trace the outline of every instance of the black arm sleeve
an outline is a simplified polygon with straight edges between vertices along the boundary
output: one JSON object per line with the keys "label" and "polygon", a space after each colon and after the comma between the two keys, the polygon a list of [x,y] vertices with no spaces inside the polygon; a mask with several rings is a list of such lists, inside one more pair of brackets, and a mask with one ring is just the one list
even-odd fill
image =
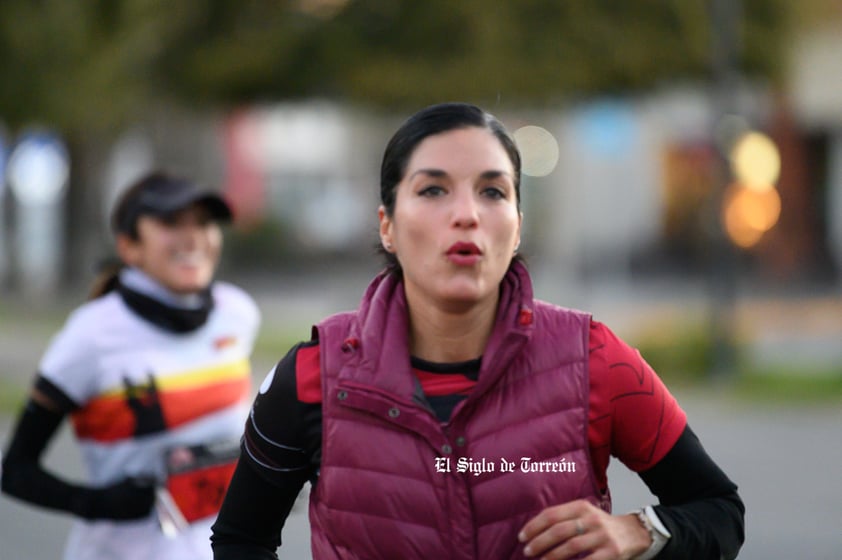
{"label": "black arm sleeve", "polygon": [[277,559],[276,552],[281,542],[281,531],[298,495],[303,483],[280,486],[268,482],[262,477],[245,461],[241,460],[238,464],[219,514],[212,528],[211,542],[215,560],[254,560]]}
{"label": "black arm sleeve", "polygon": [[35,391],[54,405],[49,409],[32,398],[27,402],[15,428],[11,442],[3,460],[2,491],[26,502],[53,510],[68,512],[85,519],[100,519],[123,520],[142,518],[150,513],[154,500],[154,484],[151,480],[128,478],[103,488],[92,488],[86,485],[73,484],[60,479],[45,470],[41,465],[41,457],[68,412],[78,407],[59,388],[40,376],[35,385]]}
{"label": "black arm sleeve", "polygon": [[52,509],[75,513],[84,488],[61,480],[47,472],[40,465],[41,456],[59,427],[66,414],[51,410],[31,399],[26,404],[19,418],[10,443],[3,460],[2,484],[3,492],[29,503]]}
{"label": "black arm sleeve", "polygon": [[744,541],[744,505],[737,491],[737,487],[709,456],[692,430],[687,426],[671,450],[652,468],[639,474],[660,503],[654,510],[672,536],[658,556],[659,559],[732,559],[736,557]]}
{"label": "black arm sleeve", "polygon": [[276,559],[276,549],[281,545],[281,531],[305,482],[314,479],[320,457],[321,437],[321,403],[304,403],[298,400],[296,377],[296,354],[300,345],[292,349],[276,368],[267,386],[263,385],[254,403],[245,427],[240,460],[212,531],[211,541],[215,560],[251,560]]}

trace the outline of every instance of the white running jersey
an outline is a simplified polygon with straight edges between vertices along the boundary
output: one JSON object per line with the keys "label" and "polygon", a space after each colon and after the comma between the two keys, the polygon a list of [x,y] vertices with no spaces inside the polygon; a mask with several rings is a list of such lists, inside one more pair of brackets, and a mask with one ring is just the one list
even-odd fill
{"label": "white running jersey", "polygon": [[[80,406],[70,417],[78,441],[90,486],[105,486],[129,476],[152,476],[162,482],[167,481],[166,453],[176,448],[224,442],[236,443],[241,436],[250,398],[250,356],[260,319],[258,308],[250,296],[233,285],[218,282],[213,285],[214,305],[205,324],[193,331],[179,334],[163,330],[130,311],[115,290],[74,310],[62,330],[54,338],[40,363],[39,372]],[[78,521],[72,530],[65,554],[67,560],[141,559],[172,560],[211,559],[210,528],[215,516],[198,519],[175,538],[164,536],[154,515],[136,522]]]}

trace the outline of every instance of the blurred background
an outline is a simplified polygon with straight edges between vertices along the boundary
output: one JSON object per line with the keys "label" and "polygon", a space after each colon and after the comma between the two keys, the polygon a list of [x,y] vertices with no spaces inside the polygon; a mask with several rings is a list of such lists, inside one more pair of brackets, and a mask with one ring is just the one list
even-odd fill
{"label": "blurred background", "polygon": [[[404,118],[425,105],[450,99],[476,103],[499,117],[515,136],[524,156],[524,250],[541,299],[588,310],[638,348],[678,395],[706,444],[743,489],[749,511],[745,558],[839,557],[842,487],[839,478],[842,381],[842,5],[836,0],[585,1],[285,0],[279,2],[120,0],[4,0],[0,5],[0,419],[3,442],[34,373],[40,354],[70,309],[82,302],[99,263],[113,253],[107,216],[120,189],[151,168],[162,167],[195,177],[223,193],[234,206],[238,221],[228,230],[221,276],[251,290],[265,314],[255,361],[256,382],[323,315],[353,307],[380,264],[374,252],[380,156],[387,139]],[[38,556],[27,521],[29,510],[0,497],[0,560]],[[613,494],[634,508],[638,500],[633,480]],[[817,492],[786,490],[792,479],[812,480]],[[792,522],[793,510],[811,510],[810,521]],[[54,459],[60,467],[76,461],[61,450]],[[42,525],[58,516],[32,514],[32,523]]]}

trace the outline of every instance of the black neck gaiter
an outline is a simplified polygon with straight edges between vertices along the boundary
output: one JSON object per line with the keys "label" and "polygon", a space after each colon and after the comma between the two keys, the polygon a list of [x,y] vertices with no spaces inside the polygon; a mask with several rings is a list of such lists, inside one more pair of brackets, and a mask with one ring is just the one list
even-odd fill
{"label": "black neck gaiter", "polygon": [[214,303],[209,288],[200,293],[202,304],[196,309],[175,307],[164,303],[147,295],[135,291],[118,282],[116,289],[128,307],[142,318],[165,330],[176,333],[188,333],[202,326],[206,322]]}

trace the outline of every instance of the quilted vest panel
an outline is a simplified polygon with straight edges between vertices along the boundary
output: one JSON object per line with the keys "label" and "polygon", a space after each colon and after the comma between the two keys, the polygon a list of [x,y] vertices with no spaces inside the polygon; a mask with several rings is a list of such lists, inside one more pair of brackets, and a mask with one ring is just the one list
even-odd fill
{"label": "quilted vest panel", "polygon": [[514,264],[504,280],[497,320],[482,360],[478,382],[471,394],[455,408],[449,423],[441,424],[426,404],[409,362],[406,307],[401,280],[391,276],[379,276],[369,287],[357,312],[335,315],[317,325],[322,363],[323,417],[322,461],[318,481],[310,497],[313,558],[422,559],[523,558],[516,534],[529,519],[546,507],[582,498],[611,511],[609,498],[599,494],[590,462],[587,433],[589,315],[533,300],[529,277],[522,265]]}

